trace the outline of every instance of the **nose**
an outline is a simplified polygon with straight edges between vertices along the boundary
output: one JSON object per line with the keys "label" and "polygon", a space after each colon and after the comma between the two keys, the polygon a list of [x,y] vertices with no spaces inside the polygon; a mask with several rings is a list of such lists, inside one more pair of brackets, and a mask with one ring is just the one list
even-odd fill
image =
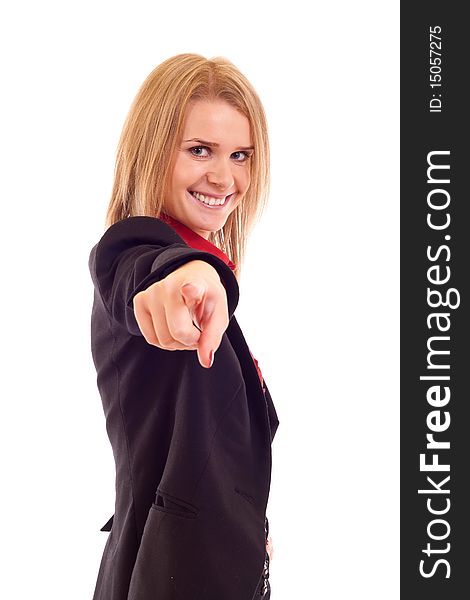
{"label": "nose", "polygon": [[232,166],[229,161],[222,157],[215,161],[211,163],[212,170],[207,172],[207,179],[210,184],[216,185],[222,189],[227,189],[233,186],[234,180],[231,168]]}

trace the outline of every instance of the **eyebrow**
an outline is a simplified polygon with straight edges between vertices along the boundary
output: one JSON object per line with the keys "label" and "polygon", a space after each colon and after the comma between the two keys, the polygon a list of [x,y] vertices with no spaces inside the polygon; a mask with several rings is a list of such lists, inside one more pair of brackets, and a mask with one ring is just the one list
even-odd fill
{"label": "eyebrow", "polygon": [[[221,146],[217,143],[203,140],[196,138],[195,138],[187,140],[183,140],[183,142],[196,142],[202,144],[200,145],[204,145],[212,147],[217,147]],[[238,149],[241,150],[254,150],[254,146],[245,147],[239,146]]]}

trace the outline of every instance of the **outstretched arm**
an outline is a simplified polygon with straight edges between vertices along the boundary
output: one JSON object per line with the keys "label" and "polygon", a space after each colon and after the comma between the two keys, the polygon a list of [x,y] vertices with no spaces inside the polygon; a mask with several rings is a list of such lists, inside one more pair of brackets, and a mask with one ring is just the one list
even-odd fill
{"label": "outstretched arm", "polygon": [[165,277],[134,296],[133,303],[135,316],[140,330],[148,343],[167,350],[197,350],[200,364],[208,368],[212,365],[214,354],[218,347],[229,322],[226,291],[216,270],[207,262],[200,260],[193,260],[180,267]]}
{"label": "outstretched arm", "polygon": [[[204,366],[209,366],[211,350],[215,351],[237,305],[239,296],[238,283],[231,269],[219,258],[213,254],[189,247],[174,231],[170,226],[153,217],[130,217],[111,225],[90,253],[89,267],[96,291],[111,319],[124,327],[133,335],[144,336],[148,342],[170,349],[197,349],[200,362]],[[190,315],[202,332],[198,331],[189,319]],[[139,322],[135,311],[139,313]]]}

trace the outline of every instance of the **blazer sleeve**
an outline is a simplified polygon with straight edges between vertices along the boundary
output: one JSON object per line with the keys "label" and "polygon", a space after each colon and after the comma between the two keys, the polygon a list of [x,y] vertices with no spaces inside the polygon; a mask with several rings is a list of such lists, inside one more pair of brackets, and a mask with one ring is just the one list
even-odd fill
{"label": "blazer sleeve", "polygon": [[192,260],[204,260],[216,269],[225,288],[227,296],[229,320],[232,316],[239,301],[239,291],[237,279],[228,265],[215,255],[189,247],[179,235],[167,224],[155,217],[138,216],[126,218],[110,226],[90,252],[88,264],[95,289],[109,315],[134,335],[142,335],[134,315],[133,298],[139,292],[144,290],[152,284],[163,279],[179,267]]}

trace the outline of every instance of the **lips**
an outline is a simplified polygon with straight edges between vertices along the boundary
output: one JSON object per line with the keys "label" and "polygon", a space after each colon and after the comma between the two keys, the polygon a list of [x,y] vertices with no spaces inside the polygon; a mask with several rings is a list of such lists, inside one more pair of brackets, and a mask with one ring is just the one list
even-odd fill
{"label": "lips", "polygon": [[235,194],[235,193],[230,194],[226,196],[213,196],[208,194],[206,195],[196,190],[186,190],[198,203],[203,205],[208,208],[214,209],[221,208],[226,205]]}
{"label": "lips", "polygon": [[219,194],[215,194],[195,189],[191,189],[189,193],[197,193],[205,196],[210,198],[223,199],[230,195],[231,194],[225,195]]}

